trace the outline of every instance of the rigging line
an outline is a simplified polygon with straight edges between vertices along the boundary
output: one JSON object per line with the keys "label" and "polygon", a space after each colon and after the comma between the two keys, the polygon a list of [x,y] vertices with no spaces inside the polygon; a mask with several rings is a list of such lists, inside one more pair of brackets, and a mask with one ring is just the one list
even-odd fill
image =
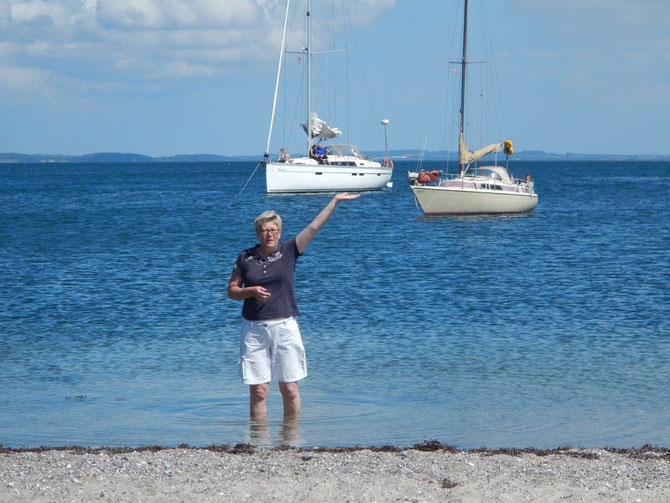
{"label": "rigging line", "polygon": [[412,192],[414,200],[415,206],[416,209],[418,214],[421,215],[421,211],[419,208],[419,206],[417,198],[414,192]]}
{"label": "rigging line", "polygon": [[[290,122],[285,122],[284,129],[286,130],[288,124],[288,129],[289,133],[286,145],[291,145],[292,139],[295,129],[296,124],[300,127],[301,121],[297,121],[297,115],[302,110],[301,105],[305,104],[303,97],[305,93],[305,82],[307,70],[306,51],[285,50],[287,54],[296,54],[298,61],[297,65],[298,71],[294,72],[285,71],[285,78],[289,75],[300,75],[300,80],[298,85],[294,87],[297,91],[293,108],[293,113]],[[292,28],[297,23],[294,19],[298,18],[302,23],[302,35],[303,39],[302,44],[303,50],[306,44],[307,34],[307,16],[303,16],[297,7],[293,11],[290,24]],[[289,63],[289,59],[285,58],[285,69]],[[284,90],[285,96],[288,88],[285,81],[285,86]],[[290,32],[295,31],[297,34],[297,29],[291,28]],[[295,150],[300,151],[303,147]],[[285,99],[284,103],[288,102]]]}
{"label": "rigging line", "polygon": [[[494,94],[493,104],[495,113],[498,136],[500,137],[508,132],[508,128],[505,113],[505,108],[503,105],[502,93],[497,68],[496,59],[493,50],[493,40],[491,36],[486,10],[482,6],[480,8],[484,20],[482,24],[482,33],[486,34],[485,44],[492,66],[492,71],[490,74],[491,87]],[[502,133],[501,131],[500,121],[502,117]]]}
{"label": "rigging line", "polygon": [[[378,118],[379,116],[376,111],[365,69],[361,57],[359,48],[350,23],[348,14],[345,8],[344,10],[345,16],[345,22],[344,31],[348,26],[351,31],[351,40],[352,40],[356,55],[358,61],[368,97],[368,102],[372,109],[373,117]],[[383,134],[381,130],[377,127],[377,131],[381,144],[384,141]]]}
{"label": "rigging line", "polygon": [[[284,60],[283,77],[284,75],[283,91],[284,95],[283,102],[284,106],[282,108],[284,117],[283,128],[283,132],[284,136],[283,141],[284,146],[291,145],[296,118],[300,104],[302,99],[304,86],[305,72],[289,72],[290,59],[287,56]],[[290,123],[286,121],[286,116],[288,109],[286,105],[288,102],[288,79],[289,75],[293,76],[299,74],[301,78],[299,85],[294,89],[298,89],[293,111]],[[297,33],[296,24],[295,20],[298,15],[298,10],[294,7],[287,31],[288,35]],[[291,51],[287,49],[285,51],[286,54],[304,54],[304,51]],[[302,58],[298,57],[298,61],[302,62]],[[286,132],[288,129],[288,138]]]}
{"label": "rigging line", "polygon": [[[327,68],[325,72],[320,72],[321,68],[314,61],[312,64],[312,77],[317,83],[317,88],[323,91],[321,94],[322,107],[325,108],[326,114],[322,114],[321,118],[327,122],[331,122],[331,125],[335,126],[338,124],[332,121],[331,117],[336,118],[336,108],[331,104],[336,102],[336,91],[329,92],[328,80],[327,75],[328,72],[327,65],[323,66]],[[314,106],[312,110],[314,112],[318,106]]]}
{"label": "rigging line", "polygon": [[[494,113],[497,111],[496,106],[496,98],[492,88],[490,88],[491,92],[491,97],[488,96],[487,78],[490,73],[487,73],[487,69],[483,64],[480,70],[480,126],[480,141],[481,145],[488,144],[488,126],[490,115],[489,110],[492,105]],[[492,46],[489,42],[490,38],[484,5],[480,0],[478,13],[479,15],[480,35],[487,65],[495,56],[491,50]],[[499,130],[498,131],[497,141],[500,141]],[[486,92],[486,100],[484,96]]]}
{"label": "rigging line", "polygon": [[[449,114],[451,118],[449,136],[452,142],[452,148],[456,155],[456,167],[459,162],[458,156],[459,148],[459,135],[455,133],[460,129],[460,117],[458,112],[460,109],[460,99],[459,92],[461,83],[459,78],[453,78],[451,88],[447,87],[447,94],[445,102],[445,107],[450,105],[452,112]],[[460,25],[459,11],[464,8],[461,2],[457,2],[452,12],[452,27],[451,31],[452,35],[448,55],[452,55],[456,46],[456,36],[461,34],[461,30],[456,28]],[[447,171],[449,167],[449,161],[451,156],[447,152]],[[460,71],[466,71],[462,67]]]}
{"label": "rigging line", "polygon": [[283,88],[282,90],[283,94],[283,98],[282,102],[284,106],[282,106],[282,144],[287,146],[286,137],[286,117],[287,107],[285,106],[286,102],[287,94],[287,82],[286,59],[284,60],[283,77]]}
{"label": "rigging line", "polygon": [[286,31],[287,27],[290,3],[290,0],[288,0],[285,13],[283,26],[282,41],[280,49],[280,54],[277,69],[277,74],[273,99],[273,103],[269,129],[265,153],[265,157],[268,157],[275,115],[278,91],[280,78],[280,74],[284,56],[286,37]]}
{"label": "rigging line", "polygon": [[261,164],[265,164],[262,162],[258,162],[251,175],[247,181],[239,192],[238,195],[242,195],[241,194],[247,186],[255,174],[258,168]]}
{"label": "rigging line", "polygon": [[[313,102],[315,101],[314,96],[319,92],[319,102],[317,106],[312,106],[312,113],[315,113],[318,107],[321,107],[321,118],[332,125],[336,125],[336,110],[336,106],[337,94],[336,89],[330,90],[329,82],[333,82],[333,87],[335,78],[329,79],[329,66],[328,62],[321,65],[316,61],[323,61],[323,58],[313,58],[311,64],[311,79],[317,83],[312,85],[312,89],[317,89],[317,91],[313,91]],[[338,50],[331,50],[327,51],[311,51],[312,55],[331,55],[334,57],[330,60],[335,65],[335,55],[344,51]],[[330,27],[334,30],[331,22]],[[311,17],[314,17],[312,12]],[[331,15],[331,18],[335,17]]]}
{"label": "rigging line", "polygon": [[349,53],[348,49],[349,45],[348,40],[348,33],[346,27],[347,26],[346,19],[346,11],[344,2],[341,2],[342,14],[342,19],[344,20],[343,29],[343,33],[345,52],[345,98],[346,128],[346,138],[345,143],[350,144],[350,103],[351,99],[350,92]]}
{"label": "rigging line", "polygon": [[[456,133],[459,127],[459,123],[457,114],[453,113],[453,107],[455,106],[454,97],[458,96],[459,83],[459,79],[455,77],[452,72],[452,76],[446,84],[447,94],[445,101],[445,110],[444,115],[445,119],[444,124],[444,129],[447,134],[445,135],[444,148],[446,161],[445,164],[445,173],[449,173],[450,162],[452,156],[449,151],[449,144],[459,137]],[[458,151],[458,146],[451,152]]]}
{"label": "rigging line", "polygon": [[[508,134],[509,128],[506,118],[502,89],[501,88],[497,66],[496,57],[492,58],[493,71],[491,77],[492,79],[492,87],[497,94],[495,103],[496,107],[500,106],[500,111],[496,110],[496,120],[502,120],[502,134]],[[492,48],[493,46],[492,40],[489,34],[490,43],[489,43]],[[498,128],[500,128],[500,124],[498,122]]]}
{"label": "rigging line", "polygon": [[[290,144],[292,137],[292,133],[293,129],[291,127],[287,128],[286,116],[288,109],[287,105],[288,79],[289,72],[288,71],[289,60],[287,56],[284,60],[284,83],[283,92],[284,96],[283,101],[283,107],[282,107],[284,119],[283,126],[283,143],[285,146]],[[287,33],[291,33],[293,38],[295,38],[296,28],[295,30],[297,11],[299,10],[294,7],[289,23]],[[297,104],[294,107],[294,112],[290,123],[291,125],[295,124]],[[302,92],[303,82],[302,79],[298,88],[299,92]],[[286,47],[285,51],[287,54],[291,52]],[[288,128],[288,139],[285,135]]]}
{"label": "rigging line", "polygon": [[423,162],[425,156],[426,148],[426,144],[428,139],[426,136],[420,150],[419,155],[417,166],[417,172],[420,172],[422,168]]}
{"label": "rigging line", "polygon": [[[347,143],[351,143],[350,130],[351,132],[350,121],[350,104],[351,100],[350,91],[350,66],[349,62],[348,51],[345,60],[346,72],[346,106],[346,115],[347,135],[346,139]],[[346,49],[348,50],[348,44]]]}
{"label": "rigging line", "polygon": [[484,109],[485,105],[484,96],[484,65],[481,65],[479,69],[480,70],[479,81],[480,90],[479,94],[480,100],[480,126],[479,124],[480,132],[480,145],[484,145],[486,141],[485,139],[486,137],[487,126],[485,122],[486,118],[485,110]]}
{"label": "rigging line", "polygon": [[[291,120],[290,125],[295,125],[297,120],[296,118],[298,114],[299,108],[302,101],[306,69],[305,71],[300,72],[301,77],[300,84],[297,88],[298,88],[298,95],[295,102],[292,119]],[[289,131],[289,145],[292,140],[293,132],[294,131],[293,127],[290,127]]]}
{"label": "rigging line", "polygon": [[351,100],[350,91],[350,76],[348,32],[346,28],[347,24],[346,19],[346,11],[344,2],[340,3],[342,11],[342,19],[344,20],[343,27],[343,33],[345,53],[345,96],[346,132],[345,143],[350,144],[350,104]]}
{"label": "rigging line", "polygon": [[[336,59],[334,56],[331,60],[331,64],[329,69],[331,73],[332,82],[334,97],[334,113],[333,117],[334,123],[336,126],[338,122],[338,95],[337,91],[338,87],[338,79],[337,81],[338,74],[336,70]],[[330,36],[331,40],[330,44],[332,48],[335,48],[336,35],[335,18],[335,4],[331,1],[328,5],[329,13],[331,21],[330,26]]]}
{"label": "rigging line", "polygon": [[[448,65],[451,58],[450,57],[454,49],[456,32],[458,5],[456,5],[454,13],[451,17],[453,20],[452,29],[448,31],[446,29],[444,33],[451,33],[451,41],[446,37],[444,37],[440,53],[440,60],[438,65],[432,67],[437,71],[437,75],[432,79],[434,83],[431,95],[431,105],[428,111],[428,118],[425,123],[425,129],[423,139],[423,144],[421,148],[419,167],[421,165],[430,136],[434,117],[434,113],[437,107],[432,105],[438,104],[438,95],[440,91],[444,89],[443,81],[444,77],[444,69],[449,68],[447,71],[451,71]],[[447,95],[445,98],[445,107],[448,106],[450,94],[447,88]],[[446,131],[444,131],[444,141],[447,141]],[[449,51],[445,50],[449,44]]]}

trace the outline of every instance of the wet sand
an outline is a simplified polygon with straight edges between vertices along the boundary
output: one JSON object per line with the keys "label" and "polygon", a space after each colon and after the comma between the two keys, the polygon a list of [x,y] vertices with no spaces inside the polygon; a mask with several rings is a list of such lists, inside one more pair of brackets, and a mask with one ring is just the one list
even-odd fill
{"label": "wet sand", "polygon": [[0,502],[87,502],[96,501],[129,502],[223,502],[234,501],[257,502],[346,502],[428,502],[451,501],[456,502],[507,501],[670,502],[670,449],[646,447],[626,450],[607,449],[503,450],[459,450],[433,441],[405,449],[392,447],[339,449],[257,448],[247,445],[195,448],[87,449],[79,448],[0,450]]}

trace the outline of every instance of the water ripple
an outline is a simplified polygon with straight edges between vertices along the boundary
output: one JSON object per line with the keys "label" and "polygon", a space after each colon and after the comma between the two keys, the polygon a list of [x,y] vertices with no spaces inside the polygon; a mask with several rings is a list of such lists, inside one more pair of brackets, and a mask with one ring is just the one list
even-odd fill
{"label": "water ripple", "polygon": [[534,173],[541,202],[531,215],[427,218],[418,215],[403,176],[412,165],[398,161],[392,189],[342,204],[299,261],[295,279],[310,374],[301,384],[304,417],[294,425],[281,421],[281,397],[273,384],[268,422],[260,425],[249,421],[247,390],[238,381],[236,368],[240,305],[225,298],[226,283],[238,251],[256,242],[252,224],[256,215],[272,207],[284,217],[284,238],[297,234],[326,203],[330,195],[267,196],[259,178],[237,195],[253,166],[244,164],[76,165],[3,166],[0,193],[0,376],[4,392],[0,397],[0,444],[12,447],[46,445],[202,445],[248,441],[266,445],[409,445],[431,439],[468,447],[667,444],[670,370],[668,317],[670,274],[670,212],[665,196],[670,190],[670,171],[660,163],[536,163],[516,170]]}

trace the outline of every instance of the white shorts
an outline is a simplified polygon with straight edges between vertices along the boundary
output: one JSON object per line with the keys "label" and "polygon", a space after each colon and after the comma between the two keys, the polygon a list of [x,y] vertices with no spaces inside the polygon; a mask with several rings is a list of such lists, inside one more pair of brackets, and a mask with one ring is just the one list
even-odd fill
{"label": "white shorts", "polygon": [[267,383],[274,379],[283,382],[295,382],[307,376],[305,351],[297,322],[294,317],[275,320],[253,321],[243,319],[240,343],[240,357],[239,366],[240,378],[244,384],[253,385]]}

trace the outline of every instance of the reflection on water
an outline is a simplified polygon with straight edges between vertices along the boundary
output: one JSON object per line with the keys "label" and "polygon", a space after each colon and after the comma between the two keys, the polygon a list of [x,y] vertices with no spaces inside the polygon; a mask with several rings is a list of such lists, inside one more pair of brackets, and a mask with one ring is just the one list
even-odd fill
{"label": "reflection on water", "polygon": [[[300,432],[300,415],[285,415],[278,425],[272,425],[267,418],[251,418],[249,421],[249,443],[259,447],[270,447],[280,445],[292,447],[302,447],[304,442]],[[278,439],[273,437],[273,431],[276,435],[276,430],[278,430]]]}
{"label": "reflection on water", "polygon": [[300,414],[296,415],[284,416],[280,428],[280,436],[284,445],[294,447],[300,447],[304,445],[304,442],[301,436],[300,429]]}
{"label": "reflection on water", "polygon": [[257,446],[264,447],[272,446],[271,436],[270,434],[267,417],[262,418],[251,418],[249,421],[249,443]]}

